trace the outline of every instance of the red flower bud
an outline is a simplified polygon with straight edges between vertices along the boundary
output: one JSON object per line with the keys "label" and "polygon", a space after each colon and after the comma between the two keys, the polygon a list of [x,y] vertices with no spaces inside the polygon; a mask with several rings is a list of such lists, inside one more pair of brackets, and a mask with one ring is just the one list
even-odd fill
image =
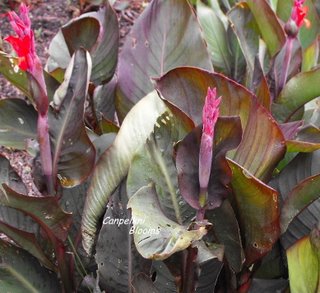
{"label": "red flower bud", "polygon": [[19,14],[18,16],[14,11],[8,12],[8,16],[11,25],[17,36],[9,36],[4,39],[11,44],[13,48],[16,52],[19,58],[19,66],[21,70],[28,71],[33,74],[35,70],[35,63],[39,62],[38,57],[35,52],[34,37],[33,31],[31,29],[31,24],[28,13],[29,12],[28,8],[25,4],[21,4]]}
{"label": "red flower bud", "polygon": [[298,28],[300,28],[305,22],[308,26],[308,21],[306,18],[306,16],[308,11],[308,7],[307,6],[303,7],[305,0],[295,0],[293,10],[292,8],[291,19],[294,21]]}

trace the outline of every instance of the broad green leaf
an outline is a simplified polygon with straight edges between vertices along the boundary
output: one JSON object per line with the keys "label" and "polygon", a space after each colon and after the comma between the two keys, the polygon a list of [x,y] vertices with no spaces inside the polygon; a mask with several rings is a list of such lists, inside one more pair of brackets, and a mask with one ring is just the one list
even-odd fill
{"label": "broad green leaf", "polygon": [[235,200],[235,206],[238,213],[238,217],[240,228],[244,242],[244,247],[246,258],[246,263],[248,266],[261,258],[272,249],[272,247],[279,237],[280,230],[279,219],[280,214],[278,206],[278,192],[256,178],[247,170],[234,162],[230,160],[228,161],[233,173],[231,184]]}
{"label": "broad green leaf", "polygon": [[200,69],[183,67],[184,68],[177,68],[171,71],[157,81],[157,88],[163,97],[179,108],[191,118],[197,126],[202,122],[202,109],[207,91],[208,87],[217,88],[217,94],[222,97],[220,108],[220,116],[240,116],[243,132],[243,139],[236,151],[228,155],[231,158],[261,180],[268,180],[270,177],[275,167],[281,159],[285,151],[285,141],[281,131],[269,112],[262,106],[257,101],[256,97],[244,87],[220,74],[208,72]]}
{"label": "broad green leaf", "polygon": [[[209,222],[213,223],[213,232],[219,243],[224,246],[224,250],[225,256],[229,264],[233,271],[237,273],[241,271],[245,259],[240,232],[240,230],[238,222],[234,212],[228,200],[225,200],[220,207],[210,211],[206,211],[206,216]],[[208,233],[210,236],[210,231]]]}
{"label": "broad green leaf", "polygon": [[[230,191],[229,187],[231,175],[231,171],[226,160],[226,155],[228,151],[236,148],[241,141],[242,137],[241,120],[237,117],[219,117],[214,130],[215,135],[214,140],[211,167],[211,172],[208,187],[207,199],[205,209],[213,209],[219,207],[223,201],[228,195]],[[178,145],[176,155],[176,164],[178,172],[179,186],[180,191],[184,199],[195,209],[200,209],[201,207],[199,200],[200,189],[199,180],[199,159],[200,145],[202,130],[202,126],[198,126],[183,139]]]}
{"label": "broad green leaf", "polygon": [[230,25],[227,30],[227,34],[229,42],[229,44],[232,56],[232,60],[230,62],[232,66],[231,65],[232,72],[230,76],[229,77],[235,81],[240,83],[244,83],[246,78],[246,71],[247,67],[246,60],[244,56],[243,52],[238,39],[231,27],[231,25]]}
{"label": "broad green leaf", "polygon": [[301,71],[305,72],[308,71],[312,70],[317,64],[319,56],[319,42],[317,38],[310,46],[303,50],[303,53],[302,58],[303,56],[302,62],[302,66]]}
{"label": "broad green leaf", "polygon": [[[32,95],[29,84],[28,75],[26,72],[19,69],[18,64],[18,58],[8,55],[0,50],[0,72],[9,82],[20,90],[29,100],[35,107],[35,103],[36,104]],[[45,71],[43,71],[44,76],[47,89],[48,96],[51,101],[53,92],[59,83],[56,79]]]}
{"label": "broad green leaf", "polygon": [[18,63],[18,59],[11,56],[1,51],[0,52],[0,73],[10,82],[16,87],[20,90],[23,91],[21,92],[30,98],[31,98],[31,94],[29,90],[28,81],[28,79],[26,73],[20,70],[19,71]]}
{"label": "broad green leaf", "polygon": [[106,203],[108,202],[110,196],[124,177],[127,175],[132,159],[141,146],[143,146],[146,140],[150,135],[158,118],[168,109],[155,91],[154,91],[141,100],[130,112],[124,120],[116,138],[113,144],[101,157],[94,171],[91,184],[86,201],[84,211],[82,222],[82,227],[83,245],[85,250],[90,253],[94,242],[99,221],[104,212]]}
{"label": "broad green leaf", "polygon": [[91,67],[90,57],[88,53],[82,49],[76,51],[72,59],[65,75],[65,80],[58,89],[55,94],[54,101],[56,109],[50,112],[49,120],[50,130],[50,136],[53,147],[53,174],[59,178],[62,187],[73,187],[84,181],[91,173],[94,166],[95,158],[95,150],[93,145],[87,135],[83,119],[85,98],[86,98]]}
{"label": "broad green leaf", "polygon": [[4,190],[0,192],[0,204],[8,207],[16,209],[24,213],[29,216],[43,228],[47,233],[51,233],[61,241],[65,241],[71,224],[72,218],[71,214],[65,213],[61,208],[58,203],[58,199],[54,197],[32,197],[20,194],[11,189],[7,185],[3,185]]}
{"label": "broad green leaf", "polygon": [[133,105],[153,89],[151,78],[158,78],[173,68],[180,66],[197,66],[205,69],[212,70],[212,64],[205,43],[202,38],[200,28],[195,16],[188,2],[184,0],[155,0],[150,3],[137,20],[131,30],[125,42],[119,59],[118,76],[118,83],[116,103],[117,110],[121,120]]}
{"label": "broad green leaf", "polygon": [[116,124],[109,120],[102,117],[100,121],[99,122],[99,131],[103,132],[102,133],[102,137],[105,134],[114,134],[118,133],[119,129],[119,125],[118,127]]}
{"label": "broad green leaf", "polygon": [[49,293],[61,292],[61,285],[56,275],[46,269],[39,263],[37,259],[21,249],[7,242],[0,240],[0,292],[29,293],[40,293],[44,292]]}
{"label": "broad green leaf", "polygon": [[95,258],[98,266],[99,278],[99,283],[101,288],[110,292],[128,293],[129,289],[129,285],[131,280],[140,273],[148,274],[151,265],[150,261],[145,259],[137,252],[133,242],[133,230],[130,212],[126,208],[126,206],[128,201],[126,191],[126,184],[124,179],[112,196],[112,206],[109,206],[104,216],[102,227],[97,241]]}
{"label": "broad green leaf", "polygon": [[276,11],[277,15],[282,21],[286,22],[289,18],[291,14],[292,9],[294,1],[295,0],[283,0],[277,2],[277,7]]}
{"label": "broad green leaf", "polygon": [[232,24],[231,26],[235,33],[239,41],[239,44],[242,49],[242,52],[246,60],[247,68],[247,72],[246,83],[253,92],[256,93],[259,102],[268,109],[270,108],[270,94],[268,85],[262,68],[258,57],[259,51],[259,29],[257,24],[246,2],[241,2],[231,9],[228,14],[230,20]]}
{"label": "broad green leaf", "polygon": [[129,170],[127,180],[127,186],[128,196],[130,197],[142,187],[152,183],[156,186],[155,187],[161,209],[168,218],[180,224],[189,223],[191,218],[195,216],[195,211],[185,202],[180,193],[178,186],[178,179],[177,170],[174,161],[174,145],[192,129],[179,128],[179,121],[171,114],[165,112],[157,121],[153,132],[148,139],[145,144],[133,158]]}
{"label": "broad green leaf", "polygon": [[305,179],[293,188],[293,189],[290,193],[286,198],[283,204],[281,212],[281,232],[284,234],[292,220],[308,206],[320,197],[320,174],[312,176]]}
{"label": "broad green leaf", "polygon": [[116,68],[119,42],[119,33],[117,17],[111,6],[107,4],[97,12],[92,12],[83,14],[79,17],[62,27],[62,28],[54,38],[49,47],[49,54],[50,56],[47,63],[47,67],[49,72],[55,71],[59,68],[65,69],[68,65],[71,57],[69,51],[73,54],[73,50],[82,47],[89,50],[92,58],[93,67],[90,80],[97,85],[109,81],[112,77]]}
{"label": "broad green leaf", "polygon": [[247,0],[247,3],[251,11],[254,16],[260,31],[261,35],[267,46],[269,52],[273,57],[281,49],[284,44],[286,38],[283,30],[280,24],[276,15],[271,8],[266,0]]}
{"label": "broad green leaf", "polygon": [[27,139],[37,139],[37,113],[32,106],[28,105],[25,101],[18,99],[4,99],[0,101],[0,144],[3,146],[9,147],[22,150],[27,148]]}
{"label": "broad green leaf", "polygon": [[196,10],[197,8],[197,16],[204,33],[204,37],[208,45],[208,48],[212,62],[213,66],[216,71],[220,71],[229,76],[231,75],[231,69],[232,63],[231,53],[228,42],[227,36],[227,32],[222,22],[219,17],[214,10],[205,5],[199,0],[198,0]]}
{"label": "broad green leaf", "polygon": [[290,121],[291,117],[308,102],[319,96],[320,96],[320,89],[317,85],[320,80],[320,69],[318,68],[307,72],[303,72],[298,74],[289,80],[281,92],[279,96],[275,99],[275,103],[273,105],[273,112],[275,116],[278,120],[282,122],[286,122]]}
{"label": "broad green leaf", "polygon": [[291,140],[287,141],[287,151],[292,152],[311,152],[320,149],[320,129],[314,126],[310,125],[309,125],[300,130],[294,140]]}
{"label": "broad green leaf", "polygon": [[319,275],[320,265],[319,252],[318,248],[313,247],[310,237],[306,236],[298,241],[291,247],[286,251],[288,262],[289,275],[290,283],[290,292],[295,293],[302,293],[319,292]]}
{"label": "broad green leaf", "polygon": [[253,74],[254,68],[255,58],[258,53],[259,49],[259,33],[258,29],[257,24],[249,8],[247,3],[241,2],[231,9],[228,16],[233,26],[231,26],[239,40],[240,46],[246,60],[249,72],[249,76]]}
{"label": "broad green leaf", "polygon": [[55,266],[48,258],[44,253],[35,236],[31,233],[20,230],[0,221],[0,231],[15,242],[18,245],[35,257],[46,267],[51,270],[56,271],[56,267]]}
{"label": "broad green leaf", "polygon": [[[318,150],[311,153],[301,153],[296,156],[281,172],[271,183],[272,186],[276,188],[281,195],[283,201],[286,201],[290,193],[303,181],[310,177],[317,176],[320,174],[320,151]],[[319,221],[320,209],[320,201],[318,198],[293,219],[285,234],[282,235],[281,240],[282,245],[287,248],[293,244],[299,239],[309,234],[310,232]],[[299,191],[301,187],[297,187]]]}
{"label": "broad green leaf", "polygon": [[176,252],[181,251],[190,246],[193,242],[201,239],[206,233],[206,227],[199,227],[198,229],[189,231],[184,227],[169,219],[162,212],[157,199],[157,195],[154,187],[149,185],[141,188],[130,198],[127,207],[131,209],[134,228],[134,240],[137,250],[144,258],[158,260],[162,260],[167,258]]}

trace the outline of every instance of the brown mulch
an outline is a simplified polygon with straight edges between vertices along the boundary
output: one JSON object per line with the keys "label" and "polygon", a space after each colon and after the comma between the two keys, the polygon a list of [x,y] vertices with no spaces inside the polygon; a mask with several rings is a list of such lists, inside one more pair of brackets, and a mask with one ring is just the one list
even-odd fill
{"label": "brown mulch", "polygon": [[[88,4],[91,1],[77,0],[8,0],[0,1],[0,15],[1,19],[0,36],[4,37],[12,33],[10,25],[6,17],[4,17],[5,13],[13,8],[17,8],[20,2],[25,2],[30,5],[30,16],[35,35],[37,52],[44,65],[48,57],[48,49],[51,41],[58,31],[60,27],[74,17],[78,16],[83,12],[97,9],[97,7]],[[28,194],[32,196],[39,196],[40,194],[35,186],[33,182],[32,169],[33,157],[24,151],[17,151],[5,148],[0,146],[0,153],[9,159],[10,163],[22,179],[26,185],[28,190]],[[116,0],[113,6],[118,17],[120,28],[120,41],[121,47],[125,37],[128,33],[136,18],[139,16],[150,0]],[[0,75],[0,99],[7,98],[24,98],[20,92],[10,84]],[[5,51],[9,53],[11,49],[4,41],[3,46]]]}

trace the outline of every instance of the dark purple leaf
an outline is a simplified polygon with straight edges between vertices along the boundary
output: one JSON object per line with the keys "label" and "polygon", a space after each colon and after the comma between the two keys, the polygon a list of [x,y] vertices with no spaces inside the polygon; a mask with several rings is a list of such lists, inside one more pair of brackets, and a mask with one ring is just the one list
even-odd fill
{"label": "dark purple leaf", "polygon": [[[111,201],[104,216],[102,228],[101,228],[97,242],[95,258],[98,266],[100,287],[111,292],[125,293],[128,292],[132,278],[142,272],[147,274],[152,262],[145,259],[137,252],[133,242],[133,236],[130,230],[132,227],[130,212],[126,208],[127,203],[126,184],[124,180],[119,186],[112,196]],[[122,219],[123,224],[119,224],[116,223]]]}
{"label": "dark purple leaf", "polygon": [[2,292],[41,292],[52,293],[61,292],[61,284],[57,277],[57,275],[48,270],[41,265],[38,260],[25,251],[5,241],[0,240],[0,251],[1,265],[0,269],[1,289]]}
{"label": "dark purple leaf", "polygon": [[234,162],[228,159],[229,164],[233,174],[231,184],[234,197],[234,208],[237,212],[238,219],[244,245],[246,260],[245,264],[249,265],[260,259],[270,251],[277,240],[278,240],[280,232],[280,227],[279,223],[280,211],[278,205],[278,192],[255,177],[247,170]]}
{"label": "dark purple leaf", "polygon": [[37,240],[34,234],[20,230],[0,221],[0,231],[15,242],[18,245],[38,259],[44,266],[51,270],[56,271],[56,267],[47,257],[37,241]]}
{"label": "dark purple leaf", "polygon": [[320,149],[320,129],[314,126],[310,125],[301,129],[297,134],[297,135],[294,140],[291,140],[287,141],[287,150],[291,152],[311,152]]}
{"label": "dark purple leaf", "polygon": [[307,207],[320,197],[320,174],[312,176],[305,179],[293,188],[293,189],[290,193],[286,198],[283,204],[281,214],[281,232],[285,233],[289,225],[295,217],[303,211]]}
{"label": "dark purple leaf", "polygon": [[240,116],[243,132],[243,139],[236,151],[228,155],[239,164],[251,172],[255,176],[262,180],[268,181],[275,167],[282,158],[285,152],[285,141],[280,129],[271,115],[265,108],[258,103],[256,97],[244,87],[220,74],[212,73],[196,68],[182,67],[184,68],[177,68],[171,71],[157,81],[157,86],[163,97],[179,108],[191,118],[197,126],[202,122],[202,109],[207,91],[208,87],[212,88],[216,87],[218,96],[222,96],[222,100],[220,106],[220,116]]}
{"label": "dark purple leaf", "polygon": [[140,99],[153,90],[153,85],[150,78],[158,78],[175,67],[188,65],[201,67],[205,69],[212,70],[212,64],[204,41],[203,41],[200,28],[192,9],[188,2],[184,0],[154,0],[148,6],[137,20],[131,30],[124,44],[119,60],[118,75],[119,75],[116,107],[121,120],[125,116],[129,109]]}
{"label": "dark purple leaf", "polygon": [[[271,184],[278,190],[281,195],[283,202],[287,199],[291,191],[301,182],[309,177],[320,175],[320,150],[309,153],[300,153],[285,167],[277,178],[273,180]],[[310,232],[319,221],[320,209],[320,200],[318,199],[307,207],[297,216],[294,219],[287,229],[286,233],[282,235],[281,240],[282,245],[287,248],[293,244],[299,239],[310,233]]]}
{"label": "dark purple leaf", "polygon": [[240,272],[245,259],[240,232],[239,225],[234,211],[228,200],[225,200],[219,208],[206,212],[206,217],[213,225],[212,229],[208,231],[209,236],[212,233],[219,243],[223,245],[224,247],[225,256],[227,260],[229,265],[232,269],[236,273]]}
{"label": "dark purple leaf", "polygon": [[300,127],[303,125],[303,121],[301,120],[302,121],[297,121],[280,124],[279,125],[281,129],[285,139],[287,140],[291,140],[291,139],[295,138],[298,132]]}
{"label": "dark purple leaf", "polygon": [[90,69],[89,53],[82,49],[76,51],[68,68],[69,74],[56,92],[54,103],[56,109],[49,112],[49,129],[52,146],[53,156],[53,176],[58,177],[62,186],[67,187],[73,187],[81,183],[91,174],[95,161],[95,149],[88,136],[85,127],[83,119],[84,113],[84,106],[88,85],[91,68]]}
{"label": "dark purple leaf", "polygon": [[[282,88],[289,79],[299,73],[301,68],[302,58],[302,50],[299,42],[297,38],[293,39],[289,39],[291,40],[286,42],[278,54],[274,58],[272,61],[272,66],[269,72],[268,76],[268,80],[270,85],[271,91],[273,94],[273,99],[277,98]],[[287,81],[283,80],[284,66],[285,60],[289,54],[288,50],[292,51],[291,52],[291,57],[287,74]]]}
{"label": "dark purple leaf", "polygon": [[154,293],[158,293],[161,291],[158,291],[156,287],[154,285],[150,277],[149,277],[145,274],[138,274],[132,281],[133,292],[136,293],[143,293],[147,292]]}
{"label": "dark purple leaf", "polygon": [[248,0],[247,3],[251,11],[254,16],[260,31],[261,35],[267,46],[270,55],[274,56],[278,52],[279,52],[285,42],[286,38],[284,31],[275,13],[272,9],[267,0]]}
{"label": "dark purple leaf", "polygon": [[11,189],[7,185],[3,185],[4,191],[0,193],[0,204],[19,210],[29,216],[43,228],[47,234],[52,233],[55,237],[62,241],[66,240],[71,223],[72,219],[72,215],[64,212],[59,205],[57,197],[32,197],[23,195],[18,193]]}

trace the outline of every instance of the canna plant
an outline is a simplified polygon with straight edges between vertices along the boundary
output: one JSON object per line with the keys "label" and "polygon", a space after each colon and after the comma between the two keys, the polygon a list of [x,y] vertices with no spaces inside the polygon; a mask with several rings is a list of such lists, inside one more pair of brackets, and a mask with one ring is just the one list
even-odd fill
{"label": "canna plant", "polygon": [[4,37],[4,42],[11,44],[16,54],[0,51],[0,73],[26,96],[26,100],[4,99],[0,101],[0,144],[7,148],[28,152],[34,156],[33,174],[39,197],[30,196],[26,188],[5,157],[1,156],[0,229],[2,236],[0,242],[0,292],[294,292],[319,292],[319,254],[320,126],[318,97],[320,92],[317,82],[319,78],[319,14],[316,3],[311,0],[280,1],[248,0],[244,2],[220,1],[152,0],[134,23],[120,50],[118,17],[109,2],[103,0],[98,10],[82,14],[63,26],[51,42],[48,61],[44,69],[35,51],[35,42],[27,7],[21,3],[19,13],[9,12],[8,17],[16,35]]}

